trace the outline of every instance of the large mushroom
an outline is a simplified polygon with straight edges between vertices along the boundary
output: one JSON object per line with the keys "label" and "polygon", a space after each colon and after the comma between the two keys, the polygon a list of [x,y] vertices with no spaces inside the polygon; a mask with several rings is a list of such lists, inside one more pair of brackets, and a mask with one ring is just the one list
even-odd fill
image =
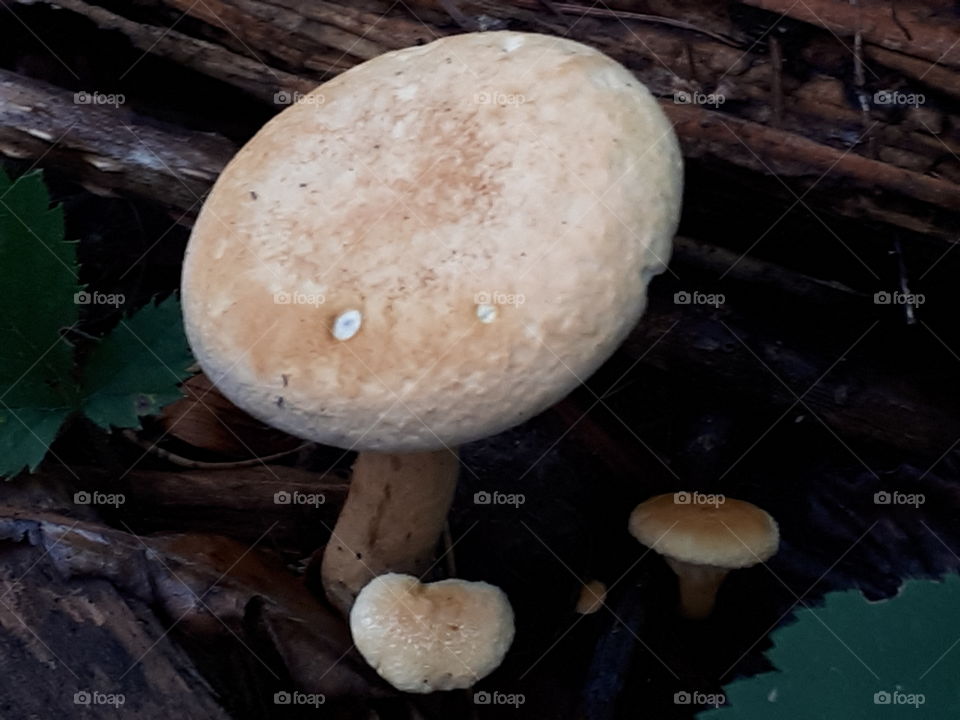
{"label": "large mushroom", "polygon": [[516,425],[561,399],[608,358],[642,314],[648,280],[666,267],[681,202],[682,162],[675,135],[652,95],[628,70],[595,49],[561,38],[513,32],[463,34],[377,57],[324,84],[272,119],[229,163],[206,200],[187,247],[182,286],[186,330],[197,359],[225,396],[255,417],[297,436],[358,452],[348,498],[324,553],[322,574],[327,597],[345,613],[365,583],[383,572],[422,573],[432,559],[454,492],[458,471],[457,446]]}

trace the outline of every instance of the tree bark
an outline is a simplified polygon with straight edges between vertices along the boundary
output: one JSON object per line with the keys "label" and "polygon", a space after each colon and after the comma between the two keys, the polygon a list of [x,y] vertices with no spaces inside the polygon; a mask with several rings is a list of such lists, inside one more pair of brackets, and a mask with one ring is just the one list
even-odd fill
{"label": "tree bark", "polygon": [[[220,81],[269,103],[278,91],[302,92],[355,64],[383,52],[424,42],[468,27],[521,29],[565,35],[595,46],[627,64],[658,96],[675,123],[686,155],[719,168],[738,168],[761,177],[774,173],[799,180],[804,189],[820,182],[821,189],[843,187],[838,203],[825,192],[808,200],[816,210],[870,220],[882,226],[934,235],[947,242],[956,236],[960,193],[960,108],[955,101],[960,81],[956,21],[933,3],[868,8],[827,0],[793,6],[779,0],[756,0],[724,6],[697,0],[677,4],[651,0],[648,13],[635,13],[631,2],[614,3],[613,8],[551,2],[552,13],[537,0],[446,2],[418,1],[400,5],[371,0],[359,4],[332,2],[300,3],[289,0],[222,0],[197,4],[184,0],[156,0],[122,13],[82,0],[57,0],[56,5],[94,22],[99,28],[123,33],[134,47]],[[143,147],[126,131],[110,140],[89,131],[106,117],[97,107],[61,107],[59,120],[39,112],[42,127],[30,127],[31,111],[12,112],[0,149],[7,155],[37,159],[48,150],[58,163],[57,147],[81,135],[92,158],[74,157],[69,169],[92,188],[169,199],[189,207],[196,198],[169,179],[145,184],[140,177],[144,163],[129,151]],[[7,77],[3,100],[27,99],[22,108],[39,104],[32,81]],[[874,93],[887,89],[926,94],[925,103],[916,107],[875,103]],[[211,167],[170,167],[189,186]],[[677,104],[676,99],[701,97],[697,93],[722,97],[723,105]],[[220,161],[230,153],[223,145],[213,149]],[[171,130],[190,145],[200,138]],[[169,27],[180,14],[191,20]],[[165,172],[157,167],[147,177]]]}

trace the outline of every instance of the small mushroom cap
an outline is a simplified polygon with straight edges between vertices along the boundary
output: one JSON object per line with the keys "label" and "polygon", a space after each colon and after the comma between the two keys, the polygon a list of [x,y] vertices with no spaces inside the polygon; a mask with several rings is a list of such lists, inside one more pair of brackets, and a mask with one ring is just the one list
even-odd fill
{"label": "small mushroom cap", "polygon": [[626,68],[594,49],[563,38],[515,32],[461,34],[377,57],[333,78],[274,117],[241,149],[218,178],[194,227],[183,266],[182,293],[186,333],[196,357],[225,396],[258,419],[299,437],[361,451],[406,452],[433,450],[489,436],[524,421],[562,398],[607,359],[642,315],[648,280],[665,268],[679,215],[683,162],[673,129],[652,95]]}
{"label": "small mushroom cap", "polygon": [[425,693],[469,687],[498,667],[511,644],[514,636],[513,612],[505,593],[489,583],[452,579],[426,584],[409,575],[390,573],[377,577],[365,586],[358,596],[350,614],[350,626],[354,642],[366,661],[388,682],[398,690],[415,693]]}
{"label": "small mushroom cap", "polygon": [[638,505],[630,515],[629,530],[636,539],[668,558],[696,565],[707,565],[730,569],[748,567],[764,561],[776,553],[779,545],[779,531],[777,523],[767,512],[748,502],[729,498],[717,503],[677,503],[674,492],[654,497]]}
{"label": "small mushroom cap", "polygon": [[603,605],[606,599],[607,589],[606,585],[602,582],[598,580],[592,580],[582,585],[575,609],[578,614],[588,615],[597,612]]}

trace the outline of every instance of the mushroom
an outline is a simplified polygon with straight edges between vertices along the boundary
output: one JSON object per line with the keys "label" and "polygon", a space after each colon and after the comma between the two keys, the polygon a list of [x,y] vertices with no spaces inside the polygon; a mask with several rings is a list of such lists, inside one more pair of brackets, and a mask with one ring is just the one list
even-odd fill
{"label": "mushroom", "polygon": [[349,495],[324,552],[321,575],[327,597],[345,614],[365,583],[383,572],[421,573],[429,566],[453,496],[458,472],[457,446],[513,427],[560,400],[610,356],[643,313],[649,279],[665,268],[678,219],[682,186],[682,160],[673,129],[650,93],[628,70],[596,50],[563,38],[514,32],[460,34],[374,58],[320,86],[268,122],[227,165],[206,200],[190,238],[183,267],[182,294],[186,333],[199,363],[227,398],[263,422],[306,439],[358,452]]}
{"label": "mushroom", "polygon": [[514,637],[513,611],[505,594],[497,587],[486,583],[452,579],[426,584],[409,575],[389,573],[374,579],[362,589],[349,615],[350,627],[355,645],[369,665],[394,687],[404,692],[421,693],[470,687],[499,666]]}
{"label": "mushroom", "polygon": [[[679,578],[681,614],[689,619],[703,619],[711,614],[720,585],[731,569],[744,568],[763,562],[776,553],[779,545],[779,531],[777,523],[767,512],[749,502],[718,496],[705,496],[698,493],[670,493],[656,496],[638,505],[630,515],[629,531],[637,540],[661,554]],[[697,498],[714,498],[715,502],[696,502]]]}
{"label": "mushroom", "polygon": [[597,612],[604,604],[606,599],[607,589],[605,584],[598,580],[591,580],[581,586],[577,602],[576,601],[575,610],[578,614],[587,615]]}

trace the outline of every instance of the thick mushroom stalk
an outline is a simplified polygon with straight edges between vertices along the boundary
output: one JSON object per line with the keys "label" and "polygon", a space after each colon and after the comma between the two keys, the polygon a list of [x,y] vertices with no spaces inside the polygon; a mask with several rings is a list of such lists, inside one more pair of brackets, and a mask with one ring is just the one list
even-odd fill
{"label": "thick mushroom stalk", "polygon": [[346,615],[361,589],[376,576],[392,572],[419,575],[429,568],[453,498],[460,463],[455,451],[445,450],[414,453],[360,453],[353,467],[349,494],[324,552],[321,570],[322,581],[328,600]]}
{"label": "thick mushroom stalk", "polygon": [[682,616],[691,619],[704,619],[712,613],[720,585],[729,573],[729,569],[706,565],[699,565],[670,558],[666,558],[666,562],[676,574],[679,580],[680,612]]}

